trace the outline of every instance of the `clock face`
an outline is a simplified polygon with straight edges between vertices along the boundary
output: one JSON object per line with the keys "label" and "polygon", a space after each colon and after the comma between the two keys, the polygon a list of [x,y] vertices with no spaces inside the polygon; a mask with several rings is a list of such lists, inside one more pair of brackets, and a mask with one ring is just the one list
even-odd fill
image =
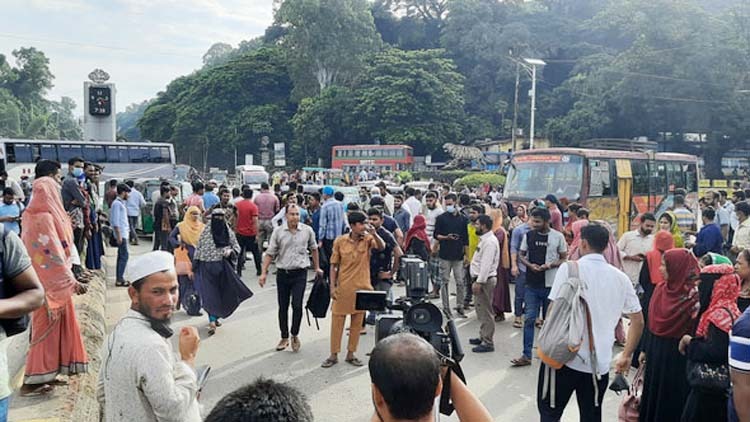
{"label": "clock face", "polygon": [[89,114],[96,116],[109,116],[111,113],[111,91],[109,87],[89,87]]}

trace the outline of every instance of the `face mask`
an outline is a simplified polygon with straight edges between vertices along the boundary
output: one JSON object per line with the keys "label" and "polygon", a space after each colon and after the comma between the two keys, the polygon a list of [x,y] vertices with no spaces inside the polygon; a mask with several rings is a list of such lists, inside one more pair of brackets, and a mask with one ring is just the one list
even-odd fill
{"label": "face mask", "polygon": [[74,176],[77,178],[81,177],[84,173],[83,169],[81,168],[77,168],[77,167],[73,169],[72,174]]}
{"label": "face mask", "polygon": [[446,206],[446,212],[450,213],[454,213],[456,210],[455,206],[451,205],[452,206]]}

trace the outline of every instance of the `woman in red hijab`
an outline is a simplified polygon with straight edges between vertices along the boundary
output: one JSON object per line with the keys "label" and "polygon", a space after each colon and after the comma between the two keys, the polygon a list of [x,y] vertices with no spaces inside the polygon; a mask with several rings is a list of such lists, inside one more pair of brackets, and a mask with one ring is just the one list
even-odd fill
{"label": "woman in red hijab", "polygon": [[665,281],[656,286],[650,303],[644,350],[641,361],[645,360],[644,388],[640,406],[640,421],[679,422],[681,418],[684,404],[689,392],[686,376],[686,357],[678,351],[678,346],[683,336],[694,331],[697,314],[698,293],[696,287],[700,271],[697,259],[686,249],[671,249],[664,253],[661,271]]}
{"label": "woman in red hijab", "polygon": [[425,217],[421,215],[417,215],[414,219],[413,223],[407,233],[404,244],[404,249],[406,253],[416,255],[426,262],[429,258],[431,251],[430,241],[426,231],[426,221]]}
{"label": "woman in red hijab", "polygon": [[[698,288],[700,305],[699,310],[699,321],[695,336],[684,335],[679,346],[680,352],[686,355],[689,362],[694,364],[703,363],[713,366],[728,365],[729,332],[734,322],[741,315],[736,301],[740,292],[740,279],[734,272],[734,268],[728,264],[705,266],[701,273]],[[683,412],[682,421],[727,421],[727,398],[726,391],[713,391],[705,389],[691,388]]]}

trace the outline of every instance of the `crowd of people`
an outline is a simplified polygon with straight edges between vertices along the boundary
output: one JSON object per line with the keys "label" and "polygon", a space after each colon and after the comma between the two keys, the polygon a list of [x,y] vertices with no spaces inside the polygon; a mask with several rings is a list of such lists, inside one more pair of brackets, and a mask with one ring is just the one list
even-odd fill
{"label": "crowd of people", "polygon": [[[309,270],[330,289],[331,307],[330,354],[321,362],[324,369],[338,364],[345,329],[350,330],[344,362],[356,367],[370,365],[375,420],[418,420],[434,412],[433,403],[447,381],[454,387],[449,391],[461,420],[492,420],[485,408],[451,371],[446,372],[431,346],[415,335],[394,335],[378,343],[367,363],[357,355],[359,338],[378,317],[356,308],[356,291],[378,290],[394,301],[394,287],[406,283],[400,262],[407,255],[424,260],[431,285],[427,299],[438,303],[446,319],[478,318],[479,332],[468,340],[474,353],[495,352],[495,325],[506,323],[519,330],[520,356],[510,361],[511,368],[533,365],[535,347],[541,358],[536,404],[542,421],[558,421],[575,391],[582,421],[601,421],[601,404],[610,382],[610,363],[618,376],[635,367],[642,386],[637,407],[626,399],[622,409],[635,409],[640,421],[745,420],[750,414],[750,316],[744,312],[750,305],[750,207],[745,190],[707,192],[694,205],[685,191],[676,190],[663,213],[638,215],[636,229],[618,236],[607,222],[591,218],[592,211],[551,194],[524,204],[512,204],[502,199],[499,186],[456,191],[449,185],[432,184],[424,191],[408,187],[393,193],[384,182],[361,191],[358,199],[348,201],[333,185],[306,193],[306,174],[289,174],[283,187],[263,184],[257,192],[246,185],[233,189],[214,183],[192,182],[193,193],[182,200],[178,188],[165,180],[152,198],[154,251],[131,258],[128,246],[138,244],[136,228],[147,201],[130,180],[106,182],[106,192],[99,192],[102,167],[73,157],[63,178],[60,163],[44,160],[36,164],[34,183],[8,183],[2,172],[3,202],[0,206],[2,275],[16,290],[11,302],[0,299],[0,322],[16,319],[23,332],[23,315],[31,313],[32,334],[21,395],[46,395],[73,375],[87,372],[89,363],[76,317],[72,295],[85,294],[94,272],[101,270],[105,244],[116,249],[115,286],[127,288],[132,306],[105,341],[99,395],[107,420],[202,420],[197,402],[201,386],[193,368],[200,341],[196,329],[188,326],[179,333],[179,360],[172,351],[170,319],[179,308],[192,316],[206,315],[209,335],[213,335],[241,304],[254,295],[240,276],[252,259],[260,289],[267,286],[270,273],[275,273],[280,338],[275,350],[301,350],[300,328]],[[579,286],[586,305],[586,319],[575,359],[554,364],[537,334],[540,329],[546,339],[562,326],[570,285]],[[307,405],[293,388],[262,379],[221,400],[206,420],[239,420],[252,389],[295,403],[301,420],[312,419]],[[401,374],[418,372],[420,385],[406,383]],[[0,416],[11,392],[0,390]],[[414,401],[403,402],[405,391],[413,392]],[[10,376],[0,371],[0,386]],[[15,332],[3,325],[6,337]]]}

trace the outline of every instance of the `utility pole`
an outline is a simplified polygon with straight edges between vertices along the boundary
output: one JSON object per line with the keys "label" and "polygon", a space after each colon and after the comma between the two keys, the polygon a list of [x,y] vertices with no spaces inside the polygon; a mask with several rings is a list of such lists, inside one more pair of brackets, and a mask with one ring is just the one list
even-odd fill
{"label": "utility pole", "polygon": [[513,114],[512,131],[511,142],[512,140],[512,152],[515,153],[516,149],[516,141],[518,106],[519,89],[520,77],[520,65],[521,64],[517,63],[516,70],[515,89]]}
{"label": "utility pole", "polygon": [[523,58],[524,62],[529,66],[525,66],[528,72],[530,71],[532,79],[532,88],[530,92],[531,98],[531,105],[530,128],[530,149],[534,149],[535,125],[535,115],[536,93],[536,84],[537,66],[543,66],[547,64],[543,60],[537,59]]}

